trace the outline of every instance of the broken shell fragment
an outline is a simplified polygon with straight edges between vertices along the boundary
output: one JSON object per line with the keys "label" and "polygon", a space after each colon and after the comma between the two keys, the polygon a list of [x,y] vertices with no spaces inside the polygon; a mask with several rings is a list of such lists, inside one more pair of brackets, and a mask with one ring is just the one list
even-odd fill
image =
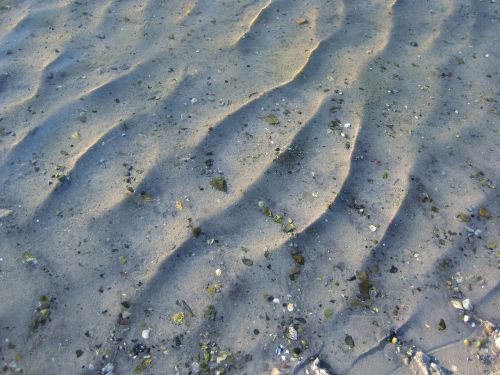
{"label": "broken shell fragment", "polygon": [[101,369],[101,373],[104,374],[112,374],[114,369],[114,365],[112,363],[108,363]]}
{"label": "broken shell fragment", "polygon": [[451,303],[454,308],[463,310],[464,308],[463,304],[461,303],[463,302],[458,299],[453,299],[452,298]]}
{"label": "broken shell fragment", "polygon": [[467,311],[469,311],[473,310],[473,307],[471,302],[470,299],[467,298],[462,301],[463,308]]}
{"label": "broken shell fragment", "polygon": [[296,341],[298,339],[298,335],[297,331],[293,326],[289,326],[287,330],[287,338],[288,338],[293,341]]}

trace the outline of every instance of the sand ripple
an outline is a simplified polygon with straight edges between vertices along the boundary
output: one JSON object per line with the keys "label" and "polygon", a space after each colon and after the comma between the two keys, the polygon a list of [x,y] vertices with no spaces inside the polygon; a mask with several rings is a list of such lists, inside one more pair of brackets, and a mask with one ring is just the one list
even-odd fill
{"label": "sand ripple", "polygon": [[[391,341],[395,334],[402,345],[412,345],[435,358],[443,368],[469,374],[495,370],[496,358],[491,344],[480,361],[462,340],[483,335],[480,328],[467,325],[448,301],[458,295],[472,299],[479,317],[498,322],[497,252],[499,199],[494,185],[498,183],[498,20],[496,3],[467,0],[412,1],[242,0],[237,2],[200,0],[54,1],[0,1],[0,208],[14,211],[0,220],[0,318],[1,354],[6,367],[22,368],[25,373],[94,373],[111,362],[117,374],[130,374],[138,367],[146,373],[187,373],[203,339],[233,351],[242,367],[233,373],[268,374],[273,367],[292,373],[294,367],[317,351],[336,373],[410,373]],[[29,329],[41,294],[53,297],[47,321],[35,330]],[[274,213],[293,220],[296,229],[290,233],[263,212],[260,201]],[[217,175],[227,179],[227,193],[214,190],[209,183]],[[298,356],[274,354],[278,345],[302,350]],[[171,321],[171,315],[184,308],[187,321],[178,326]],[[288,326],[300,322],[299,341],[290,340]],[[145,343],[150,353],[129,354],[136,343]],[[22,261],[27,251],[38,258],[35,266]],[[208,305],[218,312],[213,320],[203,314]],[[132,315],[126,325],[119,317],[126,309]],[[441,318],[447,323],[446,331],[436,329]],[[460,213],[468,213],[470,222],[459,221]],[[146,340],[140,336],[146,327],[152,331]],[[355,346],[346,346],[346,334],[353,338]],[[490,215],[479,215],[479,207],[486,207]]]}

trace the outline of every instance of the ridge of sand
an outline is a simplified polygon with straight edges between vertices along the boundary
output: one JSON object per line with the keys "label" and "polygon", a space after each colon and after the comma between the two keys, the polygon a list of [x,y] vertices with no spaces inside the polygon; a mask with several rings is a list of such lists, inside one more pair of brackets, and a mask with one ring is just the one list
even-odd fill
{"label": "ridge of sand", "polygon": [[[499,178],[498,95],[499,7],[494,1],[454,0],[421,1],[261,0],[219,1],[208,0],[0,1],[0,355],[5,373],[118,374],[142,373],[175,374],[227,372],[239,374],[320,373],[321,362],[337,374],[401,374],[434,371],[474,374],[499,372],[498,290]],[[225,178],[227,191],[214,189],[210,182],[216,177]],[[472,300],[473,311],[452,306],[466,299]]]}

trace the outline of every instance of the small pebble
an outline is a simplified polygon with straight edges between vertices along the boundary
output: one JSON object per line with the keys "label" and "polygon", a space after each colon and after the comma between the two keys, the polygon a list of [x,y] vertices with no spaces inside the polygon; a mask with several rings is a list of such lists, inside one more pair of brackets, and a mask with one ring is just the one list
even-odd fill
{"label": "small pebble", "polygon": [[485,332],[489,335],[493,334],[496,330],[496,329],[495,325],[490,322],[487,322],[484,327]]}

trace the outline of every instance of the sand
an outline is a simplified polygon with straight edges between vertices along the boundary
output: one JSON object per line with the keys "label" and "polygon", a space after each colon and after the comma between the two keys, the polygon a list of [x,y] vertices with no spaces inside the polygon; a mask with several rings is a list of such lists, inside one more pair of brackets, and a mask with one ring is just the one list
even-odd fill
{"label": "sand", "polygon": [[425,374],[425,364],[440,373],[477,374],[499,372],[499,201],[499,11],[498,2],[482,0],[225,0],[0,0],[0,356],[5,373],[42,374],[161,374],[213,373],[258,374]]}

